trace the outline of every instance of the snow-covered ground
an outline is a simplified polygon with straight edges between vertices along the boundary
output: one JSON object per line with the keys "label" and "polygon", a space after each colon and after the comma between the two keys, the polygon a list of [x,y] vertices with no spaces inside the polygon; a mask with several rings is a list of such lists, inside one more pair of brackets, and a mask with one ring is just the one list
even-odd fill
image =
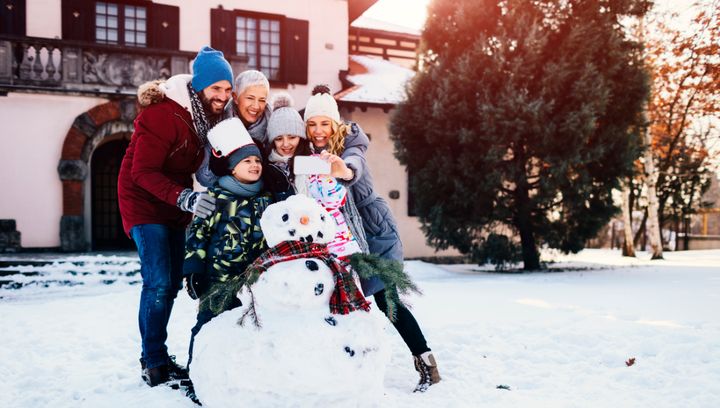
{"label": "snow-covered ground", "polygon": [[[385,407],[719,407],[720,399],[720,251],[667,252],[665,261],[651,261],[642,252],[637,259],[622,258],[616,251],[587,250],[573,256],[555,256],[553,267],[563,271],[525,274],[499,273],[469,265],[439,266],[413,261],[406,265],[425,294],[408,299],[438,360],[443,381],[422,394],[411,393],[417,379],[407,349],[393,330],[390,340],[392,355],[385,377]],[[0,290],[0,407],[194,407],[180,392],[164,387],[149,388],[139,379],[137,313],[139,290],[136,262],[124,265],[125,271],[115,269],[120,257],[98,257],[84,270],[68,262],[39,267],[63,277],[70,268],[87,284],[44,288],[30,285],[18,290]],[[170,324],[168,346],[182,364],[186,360],[190,329],[195,319],[195,303],[181,291]],[[115,283],[103,284],[109,274]],[[634,357],[634,365],[625,364]]]}

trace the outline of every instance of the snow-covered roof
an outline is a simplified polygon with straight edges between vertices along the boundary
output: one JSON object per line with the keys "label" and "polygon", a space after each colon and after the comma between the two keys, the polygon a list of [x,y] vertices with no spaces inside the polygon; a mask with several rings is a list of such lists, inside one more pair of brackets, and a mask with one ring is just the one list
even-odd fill
{"label": "snow-covered roof", "polygon": [[397,104],[405,99],[405,84],[415,75],[414,71],[387,60],[364,55],[350,55],[350,72],[346,79],[355,85],[336,94],[337,101],[346,102],[388,104]]}
{"label": "snow-covered roof", "polygon": [[410,34],[419,36],[421,32],[420,28],[410,27],[380,20],[364,15],[362,15],[351,24],[351,27],[365,28],[369,29]]}

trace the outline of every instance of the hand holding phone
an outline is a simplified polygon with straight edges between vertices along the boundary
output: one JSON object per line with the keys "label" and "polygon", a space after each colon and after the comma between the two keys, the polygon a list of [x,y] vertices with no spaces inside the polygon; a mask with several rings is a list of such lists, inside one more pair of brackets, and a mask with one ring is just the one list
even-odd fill
{"label": "hand holding phone", "polygon": [[331,173],[331,166],[329,162],[317,156],[295,156],[293,166],[294,174],[315,175],[326,175]]}

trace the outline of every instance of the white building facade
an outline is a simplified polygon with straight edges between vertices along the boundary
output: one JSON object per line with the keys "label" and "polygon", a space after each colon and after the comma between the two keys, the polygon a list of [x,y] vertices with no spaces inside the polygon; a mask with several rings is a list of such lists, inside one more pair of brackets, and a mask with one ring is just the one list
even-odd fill
{"label": "white building facade", "polygon": [[[123,234],[117,210],[116,181],[120,162],[132,132],[137,109],[135,98],[137,86],[150,80],[187,72],[196,51],[206,44],[223,51],[237,73],[249,67],[262,70],[270,78],[272,91],[289,91],[301,109],[315,84],[325,83],[335,90],[342,90],[341,73],[348,72],[350,24],[377,0],[220,0],[216,1],[146,0],[6,0],[0,16],[0,119],[3,124],[0,142],[0,188],[4,199],[0,200],[0,250],[55,248],[72,251],[133,248],[130,240]],[[393,174],[392,186],[384,186],[386,178],[376,177],[378,192],[387,199],[398,218],[407,256],[431,256],[435,252],[426,245],[416,222],[389,192],[397,190],[404,196],[407,184],[404,170],[393,157],[385,113],[379,117],[351,117],[375,135],[368,157],[373,173]]]}

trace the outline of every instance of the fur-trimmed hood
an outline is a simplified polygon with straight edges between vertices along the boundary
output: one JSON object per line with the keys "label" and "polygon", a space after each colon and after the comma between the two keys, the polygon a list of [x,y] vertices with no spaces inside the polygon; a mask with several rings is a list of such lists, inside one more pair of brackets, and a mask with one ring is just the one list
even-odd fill
{"label": "fur-trimmed hood", "polygon": [[166,81],[158,80],[152,81],[142,84],[138,89],[137,95],[140,106],[144,108],[156,103],[162,102],[166,97],[174,101],[187,110],[192,115],[190,96],[186,85],[192,81],[192,75],[188,74],[181,74],[170,77]]}

